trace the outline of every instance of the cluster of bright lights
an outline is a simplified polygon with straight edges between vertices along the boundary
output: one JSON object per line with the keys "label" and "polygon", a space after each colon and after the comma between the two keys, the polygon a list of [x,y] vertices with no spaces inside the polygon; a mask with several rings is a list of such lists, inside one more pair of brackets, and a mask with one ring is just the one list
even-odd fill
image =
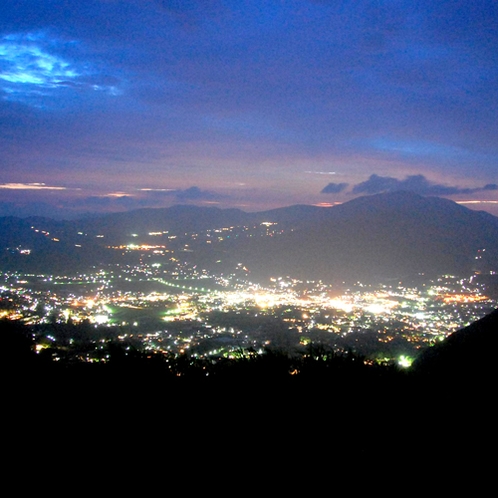
{"label": "cluster of bright lights", "polygon": [[[18,317],[30,323],[43,323],[52,312],[58,319],[77,323],[87,319],[96,327],[118,325],[138,327],[140,322],[134,320],[132,310],[148,310],[164,320],[156,335],[148,334],[144,340],[151,349],[167,347],[184,351],[201,338],[182,334],[174,344],[176,326],[171,326],[170,322],[197,321],[194,328],[204,334],[202,338],[209,338],[218,333],[240,334],[245,332],[237,327],[219,326],[206,320],[206,313],[215,310],[253,316],[275,316],[302,335],[300,342],[304,345],[310,340],[305,331],[322,331],[342,338],[362,330],[377,331],[380,347],[393,341],[398,333],[410,343],[427,344],[446,336],[472,317],[472,309],[480,308],[487,299],[482,288],[469,279],[445,276],[422,290],[415,287],[357,284],[337,294],[337,289],[320,282],[304,282],[286,277],[273,278],[268,288],[239,279],[243,263],[236,264],[237,274],[222,276],[208,275],[218,290],[196,287],[208,274],[181,265],[178,259],[168,258],[179,265],[171,275],[161,269],[161,262],[127,268],[123,271],[100,270],[91,274],[82,274],[75,278],[45,275],[35,276],[39,281],[54,284],[95,284],[80,296],[71,293],[69,297],[62,297],[55,292],[38,300],[37,294],[27,290],[34,277],[19,274],[14,281],[23,300],[29,302],[23,309],[28,310],[23,318],[21,311]],[[148,279],[164,285],[164,289],[148,293],[118,290],[114,283],[133,280],[137,276],[142,280],[145,274]],[[405,368],[411,366],[412,358],[406,355],[387,359]],[[468,310],[467,315],[443,312],[455,308],[454,303],[462,304],[462,308]],[[3,291],[12,291],[13,286],[4,286]],[[48,232],[39,230],[42,235],[51,236]],[[37,311],[43,303],[44,313]],[[136,247],[158,247],[137,244]],[[8,319],[16,318],[9,311]],[[171,335],[160,344],[167,333]],[[396,330],[389,328],[396,322]]]}
{"label": "cluster of bright lights", "polygon": [[488,297],[480,295],[462,294],[454,294],[452,295],[450,294],[443,297],[444,302],[448,304],[451,303],[469,303],[485,301]]}
{"label": "cluster of bright lights", "polygon": [[113,249],[120,250],[145,251],[149,251],[162,250],[166,249],[166,246],[162,245],[132,244],[126,244],[128,245],[114,246],[108,246],[108,248]]}

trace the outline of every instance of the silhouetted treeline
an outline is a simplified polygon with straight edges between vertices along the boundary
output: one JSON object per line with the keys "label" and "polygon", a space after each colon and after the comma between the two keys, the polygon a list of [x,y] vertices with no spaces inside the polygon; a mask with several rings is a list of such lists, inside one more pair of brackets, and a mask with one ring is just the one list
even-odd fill
{"label": "silhouetted treeline", "polygon": [[[156,382],[189,381],[210,383],[231,381],[272,382],[295,384],[306,382],[323,382],[352,379],[364,382],[369,378],[391,377],[403,375],[394,365],[371,365],[363,357],[352,352],[337,352],[323,344],[309,344],[299,352],[291,352],[279,347],[266,347],[262,354],[250,349],[234,351],[229,358],[223,356],[211,357],[198,357],[193,355],[158,352],[144,349],[138,341],[118,339],[117,332],[107,331],[107,337],[88,324],[57,323],[31,327],[15,321],[3,320],[0,324],[2,347],[3,367],[13,375],[29,371],[36,375],[45,373],[69,376],[117,375],[125,377],[151,376]],[[36,344],[43,346],[35,350],[35,337],[39,337]],[[95,342],[103,337],[105,341]]]}
{"label": "silhouetted treeline", "polygon": [[[229,359],[225,356],[204,357],[195,355],[160,352],[144,348],[143,344],[137,339],[118,337],[119,330],[105,327],[97,329],[88,323],[75,324],[71,322],[29,326],[21,322],[4,319],[0,321],[1,359],[2,367],[13,372],[28,370],[64,371],[68,376],[82,372],[118,372],[124,375],[138,375],[152,373],[159,378],[166,379],[249,380],[293,382],[322,382],[351,380],[369,382],[373,379],[407,378],[407,372],[391,363],[375,363],[352,351],[338,352],[328,345],[321,343],[310,343],[299,351],[288,349],[281,342],[275,341],[260,354],[250,348],[231,352]],[[447,379],[458,374],[459,378],[481,372],[491,376],[494,371],[494,354],[497,336],[494,332],[498,310],[486,318],[448,338],[444,343],[423,352],[416,361],[412,373],[420,373],[420,377],[429,378],[439,376]],[[480,369],[479,356],[485,360],[485,369]],[[475,340],[484,337],[490,348]]]}
{"label": "silhouetted treeline", "polygon": [[[138,435],[174,434],[177,430],[195,435],[196,445],[206,437],[221,444],[232,440],[250,447],[254,438],[264,438],[264,447],[271,451],[276,437],[289,442],[318,443],[330,453],[352,458],[356,466],[358,458],[381,457],[389,463],[394,456],[417,464],[419,458],[446,458],[478,450],[495,428],[494,389],[496,376],[436,374],[402,369],[392,364],[375,364],[352,352],[339,353],[325,345],[312,343],[298,353],[268,347],[262,354],[248,349],[233,353],[233,358],[218,357],[200,358],[186,354],[160,353],[142,349],[140,343],[124,342],[110,332],[100,353],[105,361],[92,363],[83,360],[85,347],[92,348],[92,342],[84,340],[84,330],[68,330],[81,326],[72,324],[46,324],[46,330],[57,336],[57,342],[36,352],[34,345],[40,343],[39,329],[4,319],[0,323],[2,382],[1,399],[13,421],[29,434],[34,426],[57,439],[78,441],[90,422],[95,422],[99,429],[85,432],[94,444],[105,444],[110,434],[127,440]],[[94,335],[95,329],[84,323],[81,327]],[[311,455],[293,454],[297,458]]]}
{"label": "silhouetted treeline", "polygon": [[[496,384],[496,370],[489,365],[492,357],[488,349],[485,354],[487,369],[479,369],[479,348],[470,349],[471,357],[466,362],[461,347],[449,370],[445,355],[440,367],[403,369],[392,363],[377,364],[351,351],[337,352],[325,344],[311,343],[298,352],[269,346],[261,353],[247,348],[232,352],[230,356],[205,357],[148,350],[138,341],[120,339],[116,331],[97,330],[88,324],[49,324],[42,326],[27,326],[19,322],[3,320],[0,325],[2,375],[9,385],[19,393],[30,393],[41,397],[52,396],[55,400],[67,395],[77,397],[83,388],[88,398],[98,394],[105,397],[121,392],[124,399],[153,397],[159,399],[202,399],[210,393],[261,402],[262,396],[273,406],[279,398],[284,406],[299,400],[313,403],[332,402],[341,410],[379,410],[384,414],[391,409],[412,411],[422,404],[432,409],[459,410],[469,406],[486,404],[492,398],[479,395],[480,390]],[[496,311],[491,317],[478,323],[478,327],[496,326]]]}

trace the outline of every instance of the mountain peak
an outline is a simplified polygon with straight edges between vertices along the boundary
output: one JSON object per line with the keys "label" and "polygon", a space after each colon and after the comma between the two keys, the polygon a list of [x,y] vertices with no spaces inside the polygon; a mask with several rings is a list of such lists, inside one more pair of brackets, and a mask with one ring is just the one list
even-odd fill
{"label": "mountain peak", "polygon": [[[236,237],[221,237],[218,244],[198,245],[187,254],[194,264],[212,259],[224,262],[213,266],[218,270],[229,271],[234,262],[243,262],[250,272],[250,278],[265,281],[274,276],[291,276],[302,280],[352,281],[376,282],[391,278],[403,278],[423,273],[434,276],[448,273],[457,274],[498,269],[498,218],[461,206],[450,200],[423,196],[410,192],[401,191],[362,197],[330,208],[298,205],[257,213],[249,213],[236,209],[179,205],[168,208],[143,209],[62,223],[39,219],[35,224],[37,229],[61,234],[63,241],[73,248],[81,243],[81,233],[88,234],[85,253],[90,261],[93,249],[98,256],[115,257],[104,248],[129,243],[132,236],[135,243],[141,238],[145,241],[153,232],[185,237],[193,233],[201,234],[218,228],[245,227]],[[3,248],[27,245],[33,249],[40,247],[27,261],[34,260],[37,253],[41,266],[48,257],[43,252],[48,239],[35,234],[25,219],[0,219]],[[277,226],[268,231],[259,231],[257,236],[241,236],[258,227],[264,222],[274,222]]]}
{"label": "mountain peak", "polygon": [[408,190],[401,190],[397,191],[369,195],[356,198],[342,205],[359,206],[367,206],[381,208],[416,208],[443,207],[470,211],[451,200],[434,196],[424,196]]}

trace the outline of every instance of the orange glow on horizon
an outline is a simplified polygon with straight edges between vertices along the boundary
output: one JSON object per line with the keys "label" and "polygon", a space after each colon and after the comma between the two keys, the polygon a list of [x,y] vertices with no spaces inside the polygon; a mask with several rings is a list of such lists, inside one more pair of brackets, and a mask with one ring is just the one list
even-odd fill
{"label": "orange glow on horizon", "polygon": [[332,202],[334,203],[326,202],[323,202],[319,203],[313,204],[313,206],[320,207],[331,207],[342,204],[342,202]]}

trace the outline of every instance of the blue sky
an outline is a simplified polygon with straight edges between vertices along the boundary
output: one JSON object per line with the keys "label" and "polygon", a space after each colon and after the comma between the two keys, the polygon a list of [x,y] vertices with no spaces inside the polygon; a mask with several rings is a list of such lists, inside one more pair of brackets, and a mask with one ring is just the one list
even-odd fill
{"label": "blue sky", "polygon": [[0,6],[0,212],[19,207],[50,205],[69,213],[168,205],[187,202],[253,210],[296,204],[334,204],[367,193],[410,187],[424,194],[443,196],[498,215],[498,108],[498,7],[495,1],[350,1],[110,0],[75,2],[56,0],[3,0]]}

